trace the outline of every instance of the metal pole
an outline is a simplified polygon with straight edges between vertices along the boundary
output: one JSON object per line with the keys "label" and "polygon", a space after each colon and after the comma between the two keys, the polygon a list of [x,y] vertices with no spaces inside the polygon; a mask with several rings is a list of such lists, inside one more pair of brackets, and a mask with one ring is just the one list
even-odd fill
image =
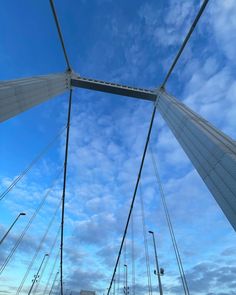
{"label": "metal pole", "polygon": [[59,271],[58,271],[55,276],[52,286],[50,290],[49,295],[51,295],[53,289],[55,285],[57,278],[59,274]]}
{"label": "metal pole", "polygon": [[17,221],[20,217],[20,216],[24,216],[27,214],[25,213],[20,213],[12,224],[8,230],[5,234],[0,241],[0,246],[6,238],[13,227]]}
{"label": "metal pole", "polygon": [[33,289],[35,282],[36,284],[37,279],[39,276],[40,271],[44,262],[45,258],[49,256],[49,254],[45,254],[38,270],[36,276],[35,274],[33,281],[32,279],[32,284],[30,289],[28,293],[28,295],[30,295]]}
{"label": "metal pole", "polygon": [[125,295],[128,295],[128,273],[127,266],[128,265],[124,264],[125,270],[125,288],[124,286],[125,290],[124,291]]}
{"label": "metal pole", "polygon": [[154,233],[153,231],[149,231],[149,233],[152,235],[153,241],[154,250],[155,254],[155,258],[157,271],[158,282],[160,295],[163,295],[162,285],[161,283],[161,279],[159,267],[157,252],[156,246]]}

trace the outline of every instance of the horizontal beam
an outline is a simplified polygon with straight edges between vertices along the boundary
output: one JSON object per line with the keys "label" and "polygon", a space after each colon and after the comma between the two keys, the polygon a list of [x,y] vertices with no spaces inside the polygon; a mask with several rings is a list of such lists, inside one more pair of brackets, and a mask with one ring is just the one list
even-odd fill
{"label": "horizontal beam", "polygon": [[119,84],[107,82],[99,80],[90,79],[88,78],[76,77],[72,77],[71,81],[71,85],[75,87],[83,88],[98,91],[110,93],[125,96],[137,98],[146,100],[154,102],[156,99],[156,92],[152,90],[149,90],[141,88],[132,87],[126,86]]}
{"label": "horizontal beam", "polygon": [[236,142],[232,139],[216,128],[185,105],[177,100],[172,96],[163,91],[160,91],[157,102],[157,108],[177,139],[201,177],[233,227],[236,231]]}
{"label": "horizontal beam", "polygon": [[43,76],[39,76],[14,80],[0,82],[0,123],[19,114],[67,90],[70,86],[70,78],[69,74],[65,73],[58,74],[52,74]]}

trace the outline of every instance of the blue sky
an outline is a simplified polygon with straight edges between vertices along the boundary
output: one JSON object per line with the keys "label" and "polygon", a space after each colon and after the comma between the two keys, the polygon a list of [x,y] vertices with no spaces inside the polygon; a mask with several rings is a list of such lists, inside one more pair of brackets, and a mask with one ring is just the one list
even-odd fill
{"label": "blue sky", "polygon": [[[100,294],[104,293],[110,281],[140,162],[152,108],[152,103],[106,94],[76,89],[73,92],[73,98],[65,227],[65,289],[73,290],[75,295],[82,288],[95,290]],[[107,0],[54,1],[56,6],[68,53],[74,71],[83,76],[150,88],[159,87],[200,5],[199,1],[182,0],[154,1],[115,1]],[[191,294],[236,294],[235,267],[235,233],[161,117],[157,114],[152,135],[151,142],[157,160],[187,277]],[[235,101],[236,85],[235,79],[236,5],[233,0],[222,1],[218,0],[210,2],[167,86],[167,90],[219,128],[235,139],[236,115]],[[0,79],[5,80],[64,71],[66,66],[48,1],[26,1],[3,1],[0,12]],[[1,186],[3,190],[66,123],[68,92],[1,124],[0,128],[1,140],[1,163],[0,168]],[[28,215],[21,218],[2,248],[0,260],[4,260],[35,209],[62,167],[65,139],[63,135],[51,150],[0,204],[2,235],[20,211],[25,211]],[[141,180],[147,227],[158,233],[158,250],[161,265],[167,270],[162,282],[165,294],[182,294],[181,286],[151,161],[148,154]],[[62,182],[59,178],[42,211],[35,221],[18,251],[1,276],[0,294],[15,294],[30,261],[61,197]],[[133,218],[134,224],[137,293],[148,294],[141,223],[140,200],[138,195]],[[58,213],[24,286],[25,294],[45,252],[49,251],[60,222]],[[57,250],[55,249],[50,258],[44,275],[38,288],[39,293],[45,285]],[[127,242],[127,262],[131,270],[131,242],[129,231]],[[149,239],[151,271],[154,267],[152,245]],[[156,293],[156,277],[152,276],[153,288]],[[122,253],[121,267],[125,260]],[[131,274],[128,282],[131,286]]]}

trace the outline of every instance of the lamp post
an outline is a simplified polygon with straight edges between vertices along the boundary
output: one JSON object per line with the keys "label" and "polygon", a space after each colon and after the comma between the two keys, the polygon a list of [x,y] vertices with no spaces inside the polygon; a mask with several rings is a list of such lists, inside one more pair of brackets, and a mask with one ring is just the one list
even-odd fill
{"label": "lamp post", "polygon": [[149,231],[149,232],[152,236],[153,240],[154,251],[155,255],[156,267],[157,271],[156,269],[157,272],[158,282],[160,295],[163,295],[162,285],[161,280],[161,276],[159,266],[157,252],[156,246],[154,233],[153,231]]}
{"label": "lamp post", "polygon": [[129,294],[128,279],[128,268],[126,264],[124,264],[125,272],[125,283],[124,290],[124,294],[127,295]]}
{"label": "lamp post", "polygon": [[35,274],[33,281],[32,279],[32,284],[30,289],[28,293],[28,295],[30,295],[37,280],[37,279],[39,276],[40,271],[44,262],[45,258],[49,256],[49,254],[45,254],[40,265],[36,275]]}
{"label": "lamp post", "polygon": [[24,216],[27,214],[22,212],[21,212],[14,221],[8,230],[5,234],[0,241],[0,246],[6,238],[13,227],[20,217],[20,216]]}

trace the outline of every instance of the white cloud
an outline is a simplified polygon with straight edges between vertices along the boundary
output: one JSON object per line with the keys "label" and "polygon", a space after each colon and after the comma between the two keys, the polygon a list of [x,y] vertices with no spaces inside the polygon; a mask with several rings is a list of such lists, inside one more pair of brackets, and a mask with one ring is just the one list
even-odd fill
{"label": "white cloud", "polygon": [[218,50],[223,50],[225,56],[229,59],[231,63],[235,64],[236,48],[235,49],[236,38],[235,34],[236,26],[236,18],[235,20],[236,9],[235,2],[232,0],[222,1],[218,0],[213,3],[210,3],[210,7],[209,16],[206,22],[211,25],[214,33],[216,42],[218,45]]}

